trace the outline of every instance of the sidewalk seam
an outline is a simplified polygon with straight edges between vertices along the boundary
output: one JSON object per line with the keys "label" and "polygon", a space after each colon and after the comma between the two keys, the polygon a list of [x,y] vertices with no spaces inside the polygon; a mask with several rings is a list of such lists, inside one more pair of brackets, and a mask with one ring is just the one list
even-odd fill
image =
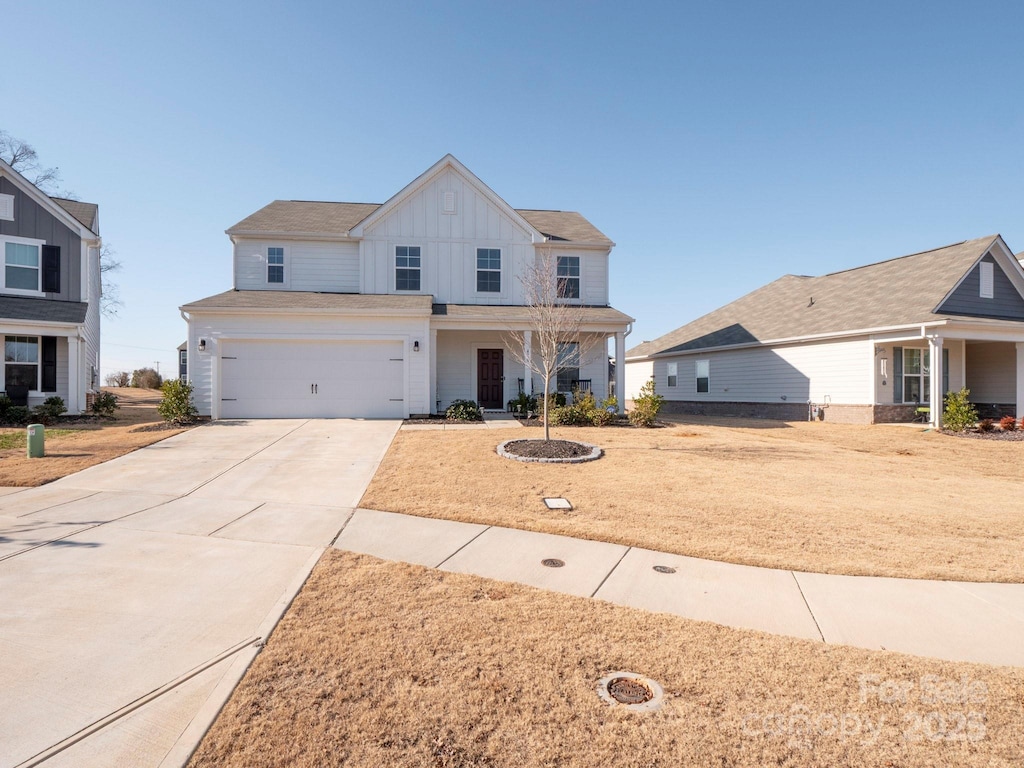
{"label": "sidewalk seam", "polygon": [[459,547],[434,567],[436,569],[440,569],[442,565],[443,565],[485,533],[494,527],[490,525]]}
{"label": "sidewalk seam", "polygon": [[804,593],[798,579],[795,571],[790,571],[802,599],[814,624],[822,642],[826,642],[822,631]]}
{"label": "sidewalk seam", "polygon": [[594,598],[610,577],[632,549],[634,547],[629,546],[612,568],[608,572],[599,584],[595,590],[591,593],[590,598]]}

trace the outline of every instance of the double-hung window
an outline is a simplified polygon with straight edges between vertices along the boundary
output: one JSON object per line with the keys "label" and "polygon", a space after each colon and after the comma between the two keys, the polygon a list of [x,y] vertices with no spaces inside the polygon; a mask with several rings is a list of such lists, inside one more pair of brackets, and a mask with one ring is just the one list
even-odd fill
{"label": "double-hung window", "polygon": [[5,388],[12,398],[18,399],[16,392],[24,393],[29,391],[38,389],[39,375],[39,338],[32,336],[6,336],[4,360],[5,365],[4,380]]}
{"label": "double-hung window", "polygon": [[40,291],[40,257],[41,245],[37,242],[20,239],[9,239],[4,242],[4,286],[8,289],[29,291],[36,292]]}
{"label": "double-hung window", "polygon": [[268,247],[267,252],[267,283],[284,283],[284,247]]}
{"label": "double-hung window", "polygon": [[419,291],[421,287],[421,251],[419,246],[396,246],[395,255],[396,253],[395,289],[401,291]]}
{"label": "double-hung window", "polygon": [[898,372],[897,378],[901,378],[903,382],[897,382],[897,386],[901,386],[901,390],[904,403],[927,403],[930,399],[930,353],[928,349],[919,349],[903,348],[902,353],[902,370]]}
{"label": "double-hung window", "polygon": [[670,362],[666,364],[667,387],[676,387],[677,385],[678,363],[674,362]]}
{"label": "double-hung window", "polygon": [[572,299],[580,299],[580,256],[557,256],[557,289],[559,298]]}
{"label": "double-hung window", "polygon": [[580,375],[580,351],[578,342],[568,342],[558,344],[557,361],[557,374],[556,387],[558,392],[571,392],[574,386],[578,383]]}
{"label": "double-hung window", "polygon": [[496,248],[477,248],[477,292],[500,293],[501,289],[501,250]]}
{"label": "double-hung window", "polygon": [[697,360],[695,364],[696,384],[696,393],[709,393],[710,369],[710,360]]}

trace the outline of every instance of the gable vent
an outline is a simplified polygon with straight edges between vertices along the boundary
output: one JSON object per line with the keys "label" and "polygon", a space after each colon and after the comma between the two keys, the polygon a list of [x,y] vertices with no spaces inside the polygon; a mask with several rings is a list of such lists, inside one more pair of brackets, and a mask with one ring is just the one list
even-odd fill
{"label": "gable vent", "polygon": [[980,273],[980,298],[993,298],[994,292],[994,263],[984,261],[979,263]]}
{"label": "gable vent", "polygon": [[442,213],[450,215],[456,213],[456,195],[454,191],[446,191],[442,193]]}
{"label": "gable vent", "polygon": [[5,220],[14,221],[14,196],[9,194],[0,194],[0,220]]}

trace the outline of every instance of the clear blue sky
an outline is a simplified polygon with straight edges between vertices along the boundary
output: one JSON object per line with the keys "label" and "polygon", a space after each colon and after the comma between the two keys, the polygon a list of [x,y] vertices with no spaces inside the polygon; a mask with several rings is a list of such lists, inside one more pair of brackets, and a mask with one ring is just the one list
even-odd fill
{"label": "clear blue sky", "polygon": [[175,3],[55,2],[35,0],[5,7],[4,57],[0,127],[34,145],[44,163],[61,167],[64,187],[100,205],[102,233],[125,264],[118,278],[124,309],[103,327],[103,372],[160,362],[165,372],[186,332],[177,306],[231,287],[229,241],[223,230],[275,198],[382,202],[449,151],[514,207],[579,210],[618,244],[612,255],[612,304],[639,319],[628,345],[656,337],[786,273],[819,274],[997,232],[1017,251],[1024,251],[1024,3],[831,3],[505,3],[179,2]]}

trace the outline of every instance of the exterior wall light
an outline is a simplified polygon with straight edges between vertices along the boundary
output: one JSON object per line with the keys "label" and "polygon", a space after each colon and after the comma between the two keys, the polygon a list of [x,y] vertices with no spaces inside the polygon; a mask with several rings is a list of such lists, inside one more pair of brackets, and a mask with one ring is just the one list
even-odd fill
{"label": "exterior wall light", "polygon": [[413,351],[418,352],[420,351],[420,344],[418,340],[417,339],[414,343],[413,347]]}
{"label": "exterior wall light", "polygon": [[200,338],[198,344],[198,351],[203,352],[206,350],[206,341],[204,338]]}

